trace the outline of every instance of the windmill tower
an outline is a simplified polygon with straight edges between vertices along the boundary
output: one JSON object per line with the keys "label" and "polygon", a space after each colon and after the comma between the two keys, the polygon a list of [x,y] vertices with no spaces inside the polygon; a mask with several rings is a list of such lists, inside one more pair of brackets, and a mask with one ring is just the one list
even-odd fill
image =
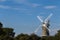
{"label": "windmill tower", "polygon": [[49,30],[48,30],[50,25],[48,20],[45,24],[45,22],[42,23],[42,36],[49,36]]}
{"label": "windmill tower", "polygon": [[[41,16],[37,16],[37,17],[42,23],[41,27],[42,25],[42,36],[49,36],[49,28],[50,24],[49,23],[50,21],[49,20],[52,15],[51,13],[44,21],[39,17]],[[38,31],[40,26],[35,30],[35,33]]]}

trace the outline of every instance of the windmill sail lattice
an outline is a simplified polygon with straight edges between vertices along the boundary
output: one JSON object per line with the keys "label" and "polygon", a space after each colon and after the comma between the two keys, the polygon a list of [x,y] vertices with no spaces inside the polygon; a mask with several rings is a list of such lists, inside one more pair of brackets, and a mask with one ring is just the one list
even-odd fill
{"label": "windmill sail lattice", "polygon": [[[49,20],[53,14],[51,13],[44,21],[39,17],[41,16],[37,16],[37,17],[42,23],[42,36],[49,36],[49,30],[50,32],[49,26],[50,26],[49,22],[51,22]],[[35,30],[35,33],[38,31],[40,26]]]}

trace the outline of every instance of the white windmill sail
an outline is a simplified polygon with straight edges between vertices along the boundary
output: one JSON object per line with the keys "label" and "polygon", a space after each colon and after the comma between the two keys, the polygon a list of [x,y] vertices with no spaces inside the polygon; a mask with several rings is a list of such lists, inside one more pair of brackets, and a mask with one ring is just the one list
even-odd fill
{"label": "white windmill sail", "polygon": [[44,21],[39,17],[41,16],[37,16],[38,19],[42,22]]}
{"label": "white windmill sail", "polygon": [[45,20],[45,22],[49,20],[53,14],[51,13]]}
{"label": "white windmill sail", "polygon": [[37,32],[41,26],[40,24],[39,27],[33,32],[36,33],[37,33]]}

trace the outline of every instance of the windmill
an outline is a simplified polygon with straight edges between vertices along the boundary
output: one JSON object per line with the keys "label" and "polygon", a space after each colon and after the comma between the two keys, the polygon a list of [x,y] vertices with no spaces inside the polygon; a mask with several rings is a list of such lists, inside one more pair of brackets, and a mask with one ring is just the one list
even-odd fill
{"label": "windmill", "polygon": [[51,13],[44,21],[39,17],[41,16],[37,16],[37,17],[42,23],[42,25],[39,25],[39,26],[35,31],[35,33],[39,30],[40,26],[42,26],[42,36],[49,36],[49,28],[50,24],[49,23],[50,21],[49,20],[53,14]]}

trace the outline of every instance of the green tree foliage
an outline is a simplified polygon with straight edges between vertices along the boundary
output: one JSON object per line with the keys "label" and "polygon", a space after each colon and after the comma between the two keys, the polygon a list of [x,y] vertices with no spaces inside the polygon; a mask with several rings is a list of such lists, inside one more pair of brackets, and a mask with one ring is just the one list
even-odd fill
{"label": "green tree foliage", "polygon": [[14,36],[15,33],[14,33],[12,28],[1,28],[2,30],[2,32],[0,36],[0,40],[12,40]]}
{"label": "green tree foliage", "polygon": [[14,37],[15,32],[14,34],[13,29],[14,28],[3,28],[3,32],[4,31],[6,35],[13,37]]}
{"label": "green tree foliage", "polygon": [[54,40],[54,37],[52,36],[46,36],[41,38],[43,40]]}
{"label": "green tree foliage", "polygon": [[46,36],[42,37],[35,35],[37,34],[32,33],[31,35],[25,34],[22,33],[17,35],[18,36],[14,36],[15,34],[14,29],[12,28],[3,28],[3,25],[0,21],[0,40],[60,40],[60,30],[58,30],[56,34],[53,36]]}
{"label": "green tree foliage", "polygon": [[29,35],[21,33],[22,34],[19,34],[16,38],[16,40],[29,40]]}
{"label": "green tree foliage", "polygon": [[33,40],[39,40],[40,38],[40,37],[33,33],[33,34],[30,35],[30,39]]}
{"label": "green tree foliage", "polygon": [[0,40],[13,40],[14,34],[16,33],[13,32],[13,28],[3,28],[3,26],[1,22],[0,24]]}
{"label": "green tree foliage", "polygon": [[57,34],[55,34],[55,38],[56,40],[60,40],[60,29],[59,31],[58,29]]}
{"label": "green tree foliage", "polygon": [[21,33],[20,35],[19,33],[18,37],[17,35],[15,39],[18,40],[39,40],[41,38],[35,34],[34,34],[29,35]]}
{"label": "green tree foliage", "polygon": [[15,39],[18,40],[60,40],[60,29],[57,33],[57,34],[54,35],[56,36],[46,36],[40,37],[33,33],[34,34],[29,35],[21,33],[22,34],[17,35]]}

